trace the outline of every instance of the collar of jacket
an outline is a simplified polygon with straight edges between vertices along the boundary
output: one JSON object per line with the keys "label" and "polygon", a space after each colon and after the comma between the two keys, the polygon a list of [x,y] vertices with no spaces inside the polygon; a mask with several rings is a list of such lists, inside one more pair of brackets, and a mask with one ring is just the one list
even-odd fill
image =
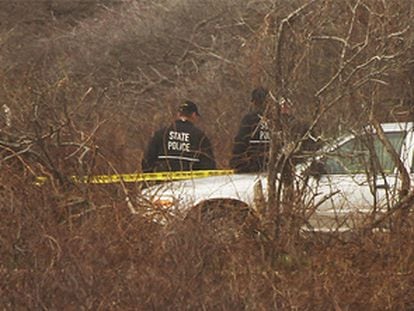
{"label": "collar of jacket", "polygon": [[177,121],[174,122],[179,122],[186,123],[187,122],[192,124],[192,122],[186,118],[183,118],[181,117],[175,120]]}

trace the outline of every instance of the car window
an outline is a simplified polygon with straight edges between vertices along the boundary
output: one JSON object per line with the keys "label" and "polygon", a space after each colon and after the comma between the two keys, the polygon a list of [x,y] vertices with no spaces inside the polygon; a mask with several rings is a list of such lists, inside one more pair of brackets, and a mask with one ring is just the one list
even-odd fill
{"label": "car window", "polygon": [[[364,135],[360,137],[356,137],[345,143],[334,151],[329,153],[324,160],[326,173],[331,174],[346,174],[365,173],[369,171],[381,172],[393,172],[395,168],[395,164],[387,151],[376,135]],[[400,154],[405,136],[405,132],[393,132],[391,133],[386,133],[386,135],[396,151]]]}

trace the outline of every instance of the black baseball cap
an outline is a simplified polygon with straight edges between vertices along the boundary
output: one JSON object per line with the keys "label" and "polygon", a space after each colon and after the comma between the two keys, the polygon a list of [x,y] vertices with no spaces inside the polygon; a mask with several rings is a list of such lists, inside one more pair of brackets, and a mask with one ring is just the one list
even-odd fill
{"label": "black baseball cap", "polygon": [[260,104],[264,102],[268,94],[268,90],[263,87],[259,87],[255,89],[254,89],[251,94],[251,101],[256,102],[254,103]]}
{"label": "black baseball cap", "polygon": [[196,113],[197,116],[200,116],[200,114],[198,110],[197,106],[194,102],[187,100],[186,99],[179,107],[179,111],[184,113],[189,114]]}

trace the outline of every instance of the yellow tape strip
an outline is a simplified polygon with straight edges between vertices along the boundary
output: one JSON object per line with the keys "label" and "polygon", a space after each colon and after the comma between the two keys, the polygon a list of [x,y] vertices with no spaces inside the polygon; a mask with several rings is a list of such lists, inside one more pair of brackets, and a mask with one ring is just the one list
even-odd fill
{"label": "yellow tape strip", "polygon": [[[199,171],[190,171],[168,172],[141,173],[131,174],[100,175],[86,176],[81,177],[75,176],[71,176],[70,178],[73,182],[78,183],[103,184],[117,183],[122,182],[128,183],[132,182],[155,181],[168,181],[188,179],[196,178],[200,178],[212,176],[229,175],[234,174],[234,170],[201,170]],[[41,186],[47,179],[47,177],[42,176],[38,176],[35,180],[35,184]]]}

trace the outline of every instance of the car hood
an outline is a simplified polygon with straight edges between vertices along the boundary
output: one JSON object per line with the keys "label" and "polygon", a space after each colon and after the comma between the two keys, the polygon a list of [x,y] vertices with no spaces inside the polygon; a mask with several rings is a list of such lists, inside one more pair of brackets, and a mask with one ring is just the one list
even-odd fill
{"label": "car hood", "polygon": [[250,204],[253,202],[253,190],[254,186],[257,181],[266,182],[266,176],[262,174],[253,173],[255,174],[235,174],[231,175],[215,176],[203,178],[171,182],[153,186],[143,190],[143,195],[153,201],[174,200],[182,206],[193,206],[207,200],[218,199],[232,199],[241,201]]}

